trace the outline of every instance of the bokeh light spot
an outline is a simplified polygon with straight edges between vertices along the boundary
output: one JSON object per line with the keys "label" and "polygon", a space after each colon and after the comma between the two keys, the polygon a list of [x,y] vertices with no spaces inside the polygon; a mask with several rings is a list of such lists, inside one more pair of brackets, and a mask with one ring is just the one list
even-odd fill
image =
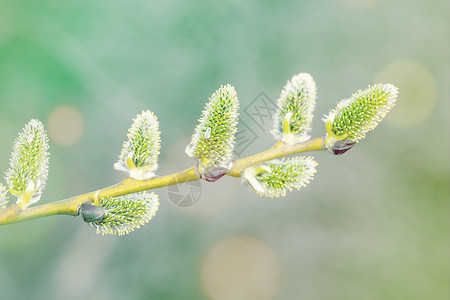
{"label": "bokeh light spot", "polygon": [[254,300],[265,299],[272,299],[278,288],[280,277],[280,268],[278,260],[272,250],[260,240],[254,238],[241,236],[239,237],[234,237],[221,241],[210,250],[204,259],[202,271],[202,282],[205,290],[209,297],[214,300],[225,300],[250,299]]}
{"label": "bokeh light spot", "polygon": [[79,140],[82,135],[84,127],[84,122],[82,117],[78,110],[73,107],[69,106],[60,106],[53,110],[50,115],[48,121],[48,131],[51,139],[57,144],[64,146],[69,146],[75,143]]}
{"label": "bokeh light spot", "polygon": [[411,61],[397,61],[388,65],[381,70],[376,77],[375,82],[387,83],[391,83],[399,88],[399,94],[397,104],[387,116],[386,120],[394,125],[407,127],[415,125],[422,122],[428,118],[436,104],[437,90],[435,81],[429,71],[419,63]]}

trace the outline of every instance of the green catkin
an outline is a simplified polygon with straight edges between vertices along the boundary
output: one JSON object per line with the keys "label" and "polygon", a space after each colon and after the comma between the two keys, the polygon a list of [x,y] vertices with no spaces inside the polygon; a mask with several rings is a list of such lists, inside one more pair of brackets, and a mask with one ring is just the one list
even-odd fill
{"label": "green catkin", "polygon": [[261,196],[273,197],[286,196],[286,190],[292,191],[294,188],[298,190],[310,183],[316,171],[317,162],[311,157],[294,157],[289,159],[273,160],[254,167],[250,167],[243,172],[243,181],[249,185],[254,192]]}
{"label": "green catkin", "polygon": [[235,134],[237,130],[239,104],[237,94],[233,86],[229,85],[225,85],[220,87],[210,98],[194,131],[190,144],[186,147],[186,152],[189,156],[198,160],[198,172],[202,175],[205,169],[213,166],[217,167],[230,168],[235,141]]}
{"label": "green catkin", "polygon": [[42,191],[46,183],[48,172],[49,153],[48,152],[48,138],[43,125],[40,121],[33,119],[26,124],[23,130],[15,141],[10,160],[10,167],[6,172],[5,177],[10,193],[18,197],[17,204],[23,210],[31,204],[36,202],[40,199]]}
{"label": "green catkin", "polygon": [[159,123],[156,116],[150,111],[146,110],[139,114],[137,116],[133,121],[133,123],[127,134],[128,140],[123,143],[123,147],[117,163],[115,163],[114,168],[128,173],[131,179],[144,180],[149,179],[155,176],[155,172],[158,166],[157,161],[160,150],[160,138]]}
{"label": "green catkin", "polygon": [[327,130],[326,146],[330,146],[337,141],[346,139],[350,141],[357,142],[365,137],[366,133],[374,129],[394,105],[398,94],[398,89],[394,86],[390,84],[376,84],[363,91],[359,90],[348,99],[343,100],[338,103],[335,109],[331,110],[323,119],[326,124]]}
{"label": "green catkin", "polygon": [[106,197],[99,200],[99,206],[106,212],[102,220],[97,222],[89,223],[97,229],[97,233],[101,233],[102,235],[111,234],[125,235],[144,225],[150,221],[156,213],[159,207],[159,203],[158,196],[153,193],[143,193],[139,193],[115,197]]}
{"label": "green catkin", "polygon": [[313,119],[313,113],[316,102],[316,94],[317,94],[315,81],[311,75],[307,73],[300,73],[292,77],[292,78],[284,87],[277,101],[278,110],[276,112],[274,116],[274,127],[272,131],[276,138],[280,139],[287,144],[294,144],[306,141],[310,138],[309,133],[311,129],[311,123]]}

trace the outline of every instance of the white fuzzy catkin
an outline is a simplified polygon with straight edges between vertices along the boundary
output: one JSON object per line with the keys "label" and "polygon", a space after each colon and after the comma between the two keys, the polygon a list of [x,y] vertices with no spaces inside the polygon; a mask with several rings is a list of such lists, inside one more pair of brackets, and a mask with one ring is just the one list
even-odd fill
{"label": "white fuzzy catkin", "polygon": [[364,91],[359,90],[349,98],[340,101],[334,109],[324,116],[323,120],[327,125],[327,137],[326,144],[327,146],[338,140],[346,139],[352,141],[357,142],[365,137],[366,133],[374,129],[395,104],[399,89],[391,84],[377,84],[373,86],[370,86]]}
{"label": "white fuzzy catkin", "polygon": [[298,190],[310,183],[313,178],[316,171],[317,162],[311,157],[306,157],[300,156],[287,159],[275,160],[270,161],[257,166],[251,167],[244,170],[242,177],[244,182],[248,184],[254,192],[261,196],[273,197],[286,196],[286,190],[292,191],[294,188]]}
{"label": "white fuzzy catkin", "polygon": [[304,142],[310,138],[309,133],[311,129],[311,124],[313,117],[313,113],[316,102],[316,94],[317,94],[315,81],[311,75],[307,73],[300,73],[292,77],[292,78],[284,87],[277,101],[278,110],[276,112],[274,116],[274,127],[272,131],[276,138],[281,139],[284,143],[293,144]]}
{"label": "white fuzzy catkin", "polygon": [[31,204],[36,202],[40,199],[42,191],[45,186],[48,174],[48,170],[49,154],[48,137],[43,125],[39,120],[33,119],[26,124],[23,130],[15,141],[11,155],[9,169],[6,171],[5,178],[11,193],[19,198],[16,203],[23,210]]}
{"label": "white fuzzy catkin", "polygon": [[218,167],[229,168],[232,160],[232,154],[235,142],[235,134],[237,130],[239,104],[237,94],[234,87],[230,85],[226,85],[220,87],[211,97],[202,113],[199,123],[196,127],[190,143],[186,148],[186,152],[189,156],[198,160],[198,170],[201,176],[205,169],[213,166]]}
{"label": "white fuzzy catkin", "polygon": [[138,180],[144,180],[149,179],[155,176],[155,172],[158,166],[157,161],[160,150],[160,138],[159,123],[156,116],[149,110],[146,110],[136,116],[130,129],[127,134],[128,140],[123,143],[123,147],[117,163],[114,164],[114,168],[118,170],[123,171],[129,174],[130,178]]}

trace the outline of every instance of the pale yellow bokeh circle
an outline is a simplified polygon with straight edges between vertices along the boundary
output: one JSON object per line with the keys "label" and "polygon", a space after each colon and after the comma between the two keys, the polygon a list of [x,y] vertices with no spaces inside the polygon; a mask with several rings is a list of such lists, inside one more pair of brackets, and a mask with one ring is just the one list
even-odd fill
{"label": "pale yellow bokeh circle", "polygon": [[208,296],[213,300],[240,300],[244,299],[261,300],[272,299],[276,292],[279,286],[280,276],[280,265],[274,253],[266,244],[259,240],[251,237],[240,236],[227,239],[219,242],[209,251],[204,260],[202,270],[202,284]]}
{"label": "pale yellow bokeh circle", "polygon": [[50,137],[55,143],[63,146],[67,146],[75,144],[81,137],[83,133],[84,126],[84,122],[82,117],[79,111],[73,107],[69,106],[60,106],[53,110],[50,115],[48,121],[48,132]]}
{"label": "pale yellow bokeh circle", "polygon": [[426,120],[430,115],[436,105],[437,89],[435,81],[429,71],[422,65],[416,62],[410,61],[396,61],[384,67],[378,74],[375,79],[375,83],[391,83],[399,88],[399,94],[396,106],[386,115],[386,120],[394,125],[406,127],[412,126],[420,123]]}

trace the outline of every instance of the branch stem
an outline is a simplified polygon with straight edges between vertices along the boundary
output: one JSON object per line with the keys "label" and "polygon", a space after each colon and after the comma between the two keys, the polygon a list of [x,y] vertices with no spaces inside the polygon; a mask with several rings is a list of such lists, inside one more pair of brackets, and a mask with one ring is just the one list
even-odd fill
{"label": "branch stem", "polygon": [[283,157],[289,155],[303,152],[308,151],[315,151],[324,149],[324,138],[318,138],[302,143],[293,145],[289,145],[282,142],[281,141],[277,143],[272,147],[267,150],[257,154],[241,159],[234,161],[232,167],[230,171],[227,175],[235,177],[240,177],[242,172],[249,167],[277,158]]}
{"label": "branch stem", "polygon": [[[108,196],[112,197],[124,195],[158,188],[201,179],[195,172],[195,167],[176,173],[147,180],[133,180],[128,178],[115,185],[95,191],[66,199],[22,210],[14,203],[0,213],[0,226],[54,215],[66,215],[77,216],[80,205],[84,203],[93,203],[96,197],[101,198]],[[227,175],[235,177],[240,177],[242,172],[247,168],[273,159],[297,153],[308,151],[324,150],[324,138],[317,138],[300,144],[293,145],[289,145],[279,142],[269,149],[260,153],[234,161],[231,170]]]}

